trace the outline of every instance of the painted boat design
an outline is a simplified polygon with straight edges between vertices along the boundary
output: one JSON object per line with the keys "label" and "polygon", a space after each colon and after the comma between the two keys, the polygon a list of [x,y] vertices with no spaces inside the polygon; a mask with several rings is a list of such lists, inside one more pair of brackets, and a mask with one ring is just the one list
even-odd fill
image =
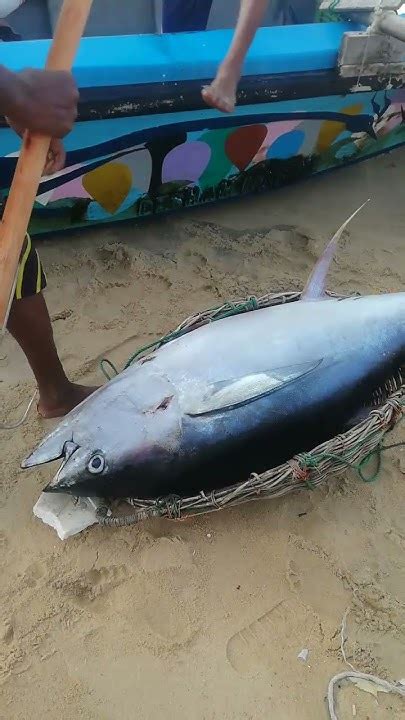
{"label": "painted boat design", "polygon": [[[260,29],[247,62],[239,93],[239,103],[234,115],[224,115],[203,105],[200,89],[213,75],[230,42],[231,29],[170,35],[138,35],[84,38],[74,70],[81,92],[79,121],[66,141],[67,161],[64,171],[42,180],[31,222],[31,233],[36,234],[140,218],[270,190],[395,149],[405,143],[405,71],[393,74],[389,63],[376,73],[371,62],[350,72],[342,64],[342,48],[348,35],[361,34],[365,27],[351,23],[341,22]],[[11,68],[43,67],[50,41],[44,40],[1,43],[1,62]],[[3,121],[0,128],[0,187],[3,199],[7,196],[18,154],[19,140]]]}

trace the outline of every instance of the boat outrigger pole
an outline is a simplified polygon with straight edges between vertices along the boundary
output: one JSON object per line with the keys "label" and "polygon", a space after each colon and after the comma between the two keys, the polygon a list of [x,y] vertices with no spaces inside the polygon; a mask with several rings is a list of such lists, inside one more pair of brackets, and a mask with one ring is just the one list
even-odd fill
{"label": "boat outrigger pole", "polygon": [[364,30],[349,32],[344,33],[341,45],[338,61],[338,69],[340,76],[348,78],[355,77],[389,76],[405,78],[405,18],[397,13],[404,2],[399,0],[322,0],[320,8],[325,11],[330,10],[332,6],[335,13],[341,14],[342,19],[350,19],[364,26]]}
{"label": "boat outrigger pole", "polygon": [[[5,330],[12,301],[20,256],[49,148],[51,138],[26,131],[0,227],[0,330]],[[66,71],[71,70],[90,12],[93,0],[64,0],[46,66],[47,70]]]}
{"label": "boat outrigger pole", "polygon": [[399,40],[405,42],[405,19],[393,11],[381,11],[376,14],[373,23],[371,27],[372,31],[383,33]]}

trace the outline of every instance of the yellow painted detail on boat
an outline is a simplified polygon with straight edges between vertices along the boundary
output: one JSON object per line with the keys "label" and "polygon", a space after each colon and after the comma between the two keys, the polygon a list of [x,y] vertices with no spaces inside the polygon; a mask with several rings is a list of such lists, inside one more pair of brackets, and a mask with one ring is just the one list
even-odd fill
{"label": "yellow painted detail on boat", "polygon": [[353,105],[345,107],[340,111],[344,114],[350,115],[352,116],[357,115],[361,113],[364,107],[362,103],[358,103]]}
{"label": "yellow painted detail on boat", "polygon": [[[326,120],[321,126],[315,151],[317,153],[325,152],[341,133],[345,130],[346,126],[344,122]],[[341,110],[342,114],[352,116],[360,114],[363,109],[363,104],[357,104],[346,107]]]}
{"label": "yellow painted detail on boat", "polygon": [[117,162],[111,162],[86,174],[83,178],[83,186],[92,198],[108,213],[113,214],[118,210],[127,197],[132,187],[132,174],[130,169],[127,165]]}

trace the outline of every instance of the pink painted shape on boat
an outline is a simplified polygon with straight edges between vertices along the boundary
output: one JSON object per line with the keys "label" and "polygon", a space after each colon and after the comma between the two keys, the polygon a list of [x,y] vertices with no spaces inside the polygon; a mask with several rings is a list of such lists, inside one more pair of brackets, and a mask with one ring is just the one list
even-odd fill
{"label": "pink painted shape on boat", "polygon": [[[399,125],[401,124],[402,120],[402,110],[403,105],[399,103],[392,103],[386,113],[387,116],[394,116],[389,118],[386,122],[379,127],[379,123],[377,123],[377,136],[385,136]],[[384,121],[384,117],[380,122],[382,123]]]}
{"label": "pink painted shape on boat", "polygon": [[92,198],[83,186],[81,177],[78,177],[56,188],[51,198],[52,202],[59,200],[75,198],[76,199],[81,198],[88,199]]}
{"label": "pink painted shape on boat", "polygon": [[272,144],[282,135],[296,128],[303,120],[288,120],[286,121],[278,121],[270,123],[267,123],[267,134],[259,150],[255,156],[252,162],[257,163],[265,160],[267,156],[267,153]]}

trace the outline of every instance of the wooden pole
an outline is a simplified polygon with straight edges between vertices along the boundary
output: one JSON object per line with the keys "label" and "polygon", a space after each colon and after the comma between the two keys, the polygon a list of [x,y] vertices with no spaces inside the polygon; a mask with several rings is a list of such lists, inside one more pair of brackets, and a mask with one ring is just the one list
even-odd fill
{"label": "wooden pole", "polygon": [[[5,328],[12,300],[20,256],[46,160],[51,138],[26,131],[0,227],[0,327]],[[91,10],[93,0],[64,0],[46,65],[47,70],[62,71],[70,71]]]}

